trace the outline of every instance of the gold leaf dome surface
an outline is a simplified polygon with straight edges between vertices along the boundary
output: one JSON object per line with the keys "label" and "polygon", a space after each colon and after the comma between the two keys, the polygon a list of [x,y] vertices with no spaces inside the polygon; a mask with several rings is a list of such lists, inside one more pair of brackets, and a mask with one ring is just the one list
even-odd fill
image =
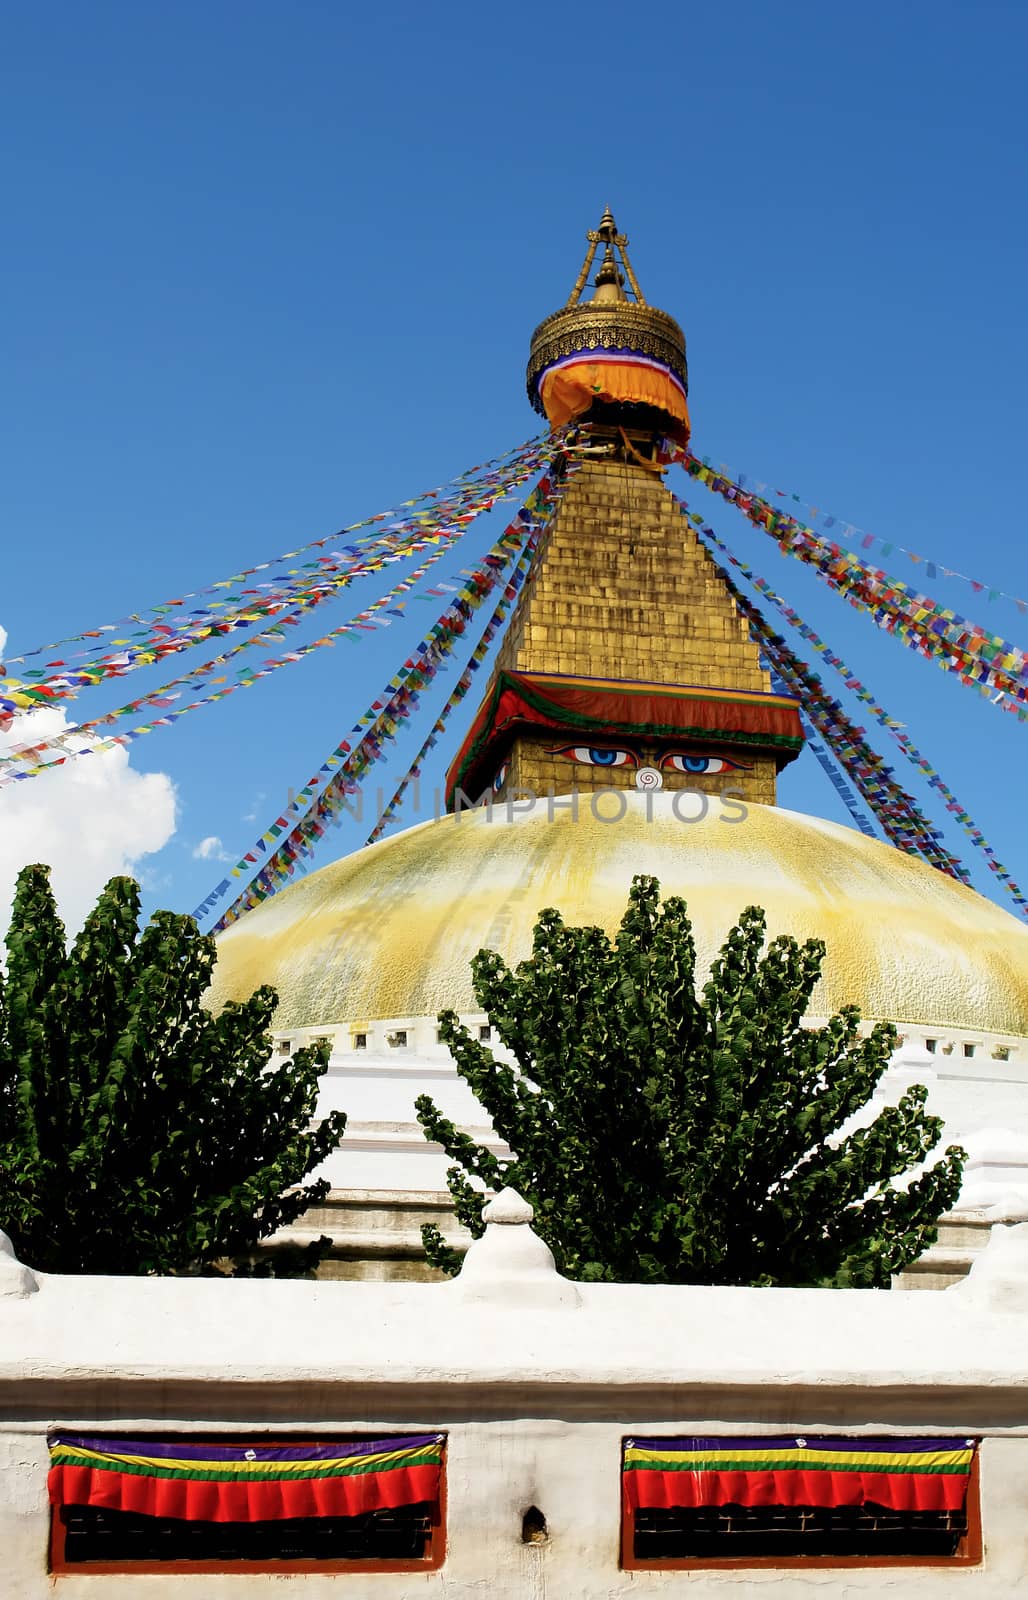
{"label": "gold leaf dome surface", "polygon": [[689,903],[701,965],[705,969],[744,906],[757,903],[767,911],[769,935],[822,936],[829,950],[811,1014],[823,1016],[852,1001],[867,1018],[1018,1036],[1028,1035],[1028,929],[983,897],[892,847],[830,822],[777,808],[750,804],[743,820],[729,823],[715,805],[703,820],[686,823],[674,816],[671,795],[624,793],[627,809],[619,822],[598,821],[581,795],[577,820],[565,809],[548,818],[545,804],[509,818],[503,806],[457,814],[410,828],[311,874],[243,917],[221,936],[211,1003],[244,998],[261,982],[272,983],[280,994],[275,1029],[431,1015],[446,1007],[476,1012],[468,962],[482,946],[498,950],[510,963],[528,955],[537,911],[555,905],[568,921],[617,928],[634,873],[649,873]]}

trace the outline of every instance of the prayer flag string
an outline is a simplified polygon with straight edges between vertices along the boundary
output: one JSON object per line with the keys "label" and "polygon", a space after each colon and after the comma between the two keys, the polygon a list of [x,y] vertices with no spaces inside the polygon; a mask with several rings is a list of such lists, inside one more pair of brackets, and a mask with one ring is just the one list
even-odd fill
{"label": "prayer flag string", "polygon": [[758,643],[787,690],[801,701],[803,710],[868,805],[889,841],[904,852],[918,855],[934,867],[967,884],[970,876],[959,860],[949,852],[915,801],[893,778],[892,771],[866,741],[862,731],[849,720],[838,701],[829,696],[817,674],[775,633],[760,610],[735,584],[726,569],[715,562],[716,569],[750,626]]}
{"label": "prayer flag string", "polygon": [[[158,623],[189,600],[216,594],[218,590],[232,587],[256,573],[266,571],[375,524],[397,519],[405,524],[417,518],[401,516],[430,500],[447,501],[477,487],[470,480],[503,481],[507,470],[502,463],[522,459],[535,461],[537,466],[544,460],[549,461],[559,448],[566,430],[547,436],[536,436],[494,458],[470,468],[444,484],[423,492],[391,509],[361,520],[276,557],[245,568],[233,575],[148,608],[143,612],[129,614],[115,621],[6,658],[7,665],[15,665],[69,644],[82,642],[115,632],[131,623],[144,623],[151,618]],[[206,609],[215,610],[237,597],[222,597]],[[380,535],[356,541],[358,545],[379,543]],[[102,641],[82,654],[89,655],[102,648]],[[440,506],[432,509],[437,521]]]}
{"label": "prayer flag string", "polygon": [[508,583],[474,650],[467,666],[401,782],[365,841],[366,845],[373,844],[381,838],[398,811],[409,784],[420,779],[422,762],[430,751],[435,747],[452,711],[465,697],[498,631],[502,625],[509,607],[520,592],[530,573],[539,545],[540,531],[536,530],[528,538]]}
{"label": "prayer flag string", "polygon": [[[860,806],[858,798],[850,786],[846,783],[832,754],[815,736],[814,731],[801,709],[801,721],[804,725],[805,746],[815,757],[859,830],[869,838],[879,839],[879,833]],[[766,666],[770,669],[770,663],[762,656]]]}
{"label": "prayer flag string", "polygon": [[870,568],[849,550],[824,539],[766,501],[716,473],[694,457],[679,451],[675,456],[691,475],[730,503],[736,504],[754,525],[773,536],[781,551],[808,563],[831,588],[845,597],[856,609],[869,615],[877,626],[901,639],[908,647],[959,676],[961,681],[1024,720],[1028,720],[1028,655],[1018,647],[878,569]]}
{"label": "prayer flag string", "polygon": [[948,852],[914,800],[892,777],[892,772],[825,690],[816,674],[785,645],[785,641],[771,630],[760,612],[736,591],[736,599],[754,628],[761,648],[790,693],[803,700],[803,710],[870,808],[890,842],[905,853],[917,855],[933,867],[966,884],[970,878],[959,860]]}
{"label": "prayer flag string", "polygon": [[[361,632],[375,632],[372,622],[389,626],[392,618],[402,617],[403,595],[417,584],[435,562],[448,552],[462,535],[462,529],[451,537],[435,536],[429,541],[439,547],[414,571],[353,618],[319,638],[299,645],[277,657],[267,657],[259,668],[237,668],[235,682],[118,735],[100,739],[91,736],[87,744],[75,748],[75,741],[94,734],[94,730],[150,707],[167,708],[180,698],[181,686],[226,685],[228,674],[214,675],[244,650],[284,637],[281,625],[298,623],[303,613],[293,611],[277,619],[275,627],[248,638],[147,695],[92,720],[61,731],[33,745],[22,744],[0,759],[0,786],[32,777],[72,759],[133,742],[137,738],[160,727],[169,726],[200,707],[219,702],[241,688],[247,688],[276,671],[342,639],[359,640]],[[439,582],[419,599],[457,591],[456,586]],[[30,762],[20,770],[4,772],[8,765]],[[38,759],[54,750],[62,752],[48,760]]]}
{"label": "prayer flag string", "polygon": [[[904,555],[911,563],[922,567],[928,580],[933,581],[940,576],[965,582],[977,595],[985,595],[989,604],[1001,599],[1009,600],[1022,615],[1028,615],[1028,601],[985,581],[976,579],[943,563],[916,552],[893,540],[887,540],[837,516],[796,494],[778,488],[744,473],[731,473],[725,465],[716,470],[726,480],[733,479],[740,489],[752,488],[760,496],[771,494],[778,500],[787,500],[806,509],[812,526],[819,521],[824,531],[840,528],[842,538],[848,541],[859,539],[861,549],[868,550],[877,546],[885,559],[894,554]],[[710,457],[704,456],[701,461],[705,467],[711,468]]]}
{"label": "prayer flag string", "polygon": [[1028,916],[1028,901],[971,817],[939,774],[917,748],[898,722],[877,701],[853,671],[773,589],[766,581],[744,564],[699,516],[687,513],[698,530],[762,596],[772,604],[786,620],[842,678],[847,688],[868,708],[875,719],[899,745],[904,755],[924,776],[929,784],[941,796],[948,814],[953,816],[983,855],[989,868],[998,878],[1024,915]]}
{"label": "prayer flag string", "polygon": [[0,679],[0,725],[8,725],[16,711],[36,708],[76,697],[84,689],[152,664],[210,638],[261,622],[294,604],[310,610],[356,579],[412,552],[441,531],[463,531],[472,520],[536,474],[552,453],[538,451],[518,457],[501,476],[492,476],[487,483],[471,485],[446,504],[386,530],[372,542],[380,553],[350,545],[306,565],[313,571],[291,571],[266,593],[255,598],[230,597],[239,604],[236,610],[217,617],[208,608],[177,624],[157,623],[137,636],[111,641],[119,647],[77,668],[56,660],[44,670],[27,672],[22,679]]}
{"label": "prayer flag string", "polygon": [[[420,696],[463,635],[471,617],[521,551],[526,536],[549,525],[568,478],[554,479],[543,477],[503,535],[475,568],[454,601],[444,610],[415,650],[355,725],[349,738],[340,742],[307,785],[193,913],[200,920],[230,887],[231,879],[259,867],[259,871],[221,916],[212,931],[219,932],[278,890],[292,876],[299,861],[313,855],[314,846],[360,786],[363,776],[419,705]],[[290,823],[289,812],[298,813],[303,805],[308,808],[296,823]],[[331,773],[317,799],[313,790]],[[275,847],[261,866],[269,845]],[[355,746],[349,741],[361,735]]]}

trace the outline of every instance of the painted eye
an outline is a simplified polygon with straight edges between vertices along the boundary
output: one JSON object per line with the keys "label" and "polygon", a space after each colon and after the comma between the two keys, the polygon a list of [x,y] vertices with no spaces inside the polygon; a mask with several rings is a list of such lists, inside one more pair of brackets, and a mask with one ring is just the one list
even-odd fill
{"label": "painted eye", "polygon": [[494,792],[498,793],[505,784],[509,768],[509,763],[504,762],[497,772],[493,780],[492,787]]}
{"label": "painted eye", "polygon": [[749,770],[740,764],[727,758],[671,753],[664,756],[661,761],[661,768],[674,770],[690,775],[708,775],[739,770]]}
{"label": "painted eye", "polygon": [[547,753],[564,755],[575,761],[592,766],[610,768],[637,765],[637,758],[633,752],[616,748],[569,746],[552,750]]}

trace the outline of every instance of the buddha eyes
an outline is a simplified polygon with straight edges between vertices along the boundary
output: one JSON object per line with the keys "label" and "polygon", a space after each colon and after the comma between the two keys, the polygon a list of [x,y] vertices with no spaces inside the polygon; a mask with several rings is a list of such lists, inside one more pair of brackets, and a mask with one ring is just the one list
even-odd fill
{"label": "buddha eyes", "polygon": [[665,770],[673,770],[690,775],[708,775],[745,769],[738,763],[726,758],[671,753],[663,756],[660,762],[661,768]]}
{"label": "buddha eyes", "polygon": [[509,768],[509,763],[505,762],[500,766],[493,780],[492,787],[494,793],[499,793],[505,784]]}
{"label": "buddha eyes", "polygon": [[[729,758],[670,752],[658,756],[658,764],[663,771],[673,770],[688,775],[711,775],[748,769]],[[579,763],[601,768],[638,767],[640,758],[634,751],[622,748],[577,746],[568,745],[551,750],[547,753],[562,755]]]}
{"label": "buddha eyes", "polygon": [[638,765],[637,758],[633,752],[624,749],[614,748],[575,746],[568,745],[551,751],[548,753],[564,755],[575,761],[592,766],[609,768]]}

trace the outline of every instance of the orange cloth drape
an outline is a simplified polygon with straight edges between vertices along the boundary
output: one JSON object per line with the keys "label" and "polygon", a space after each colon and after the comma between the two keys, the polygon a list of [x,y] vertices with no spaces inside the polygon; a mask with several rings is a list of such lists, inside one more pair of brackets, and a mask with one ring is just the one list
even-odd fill
{"label": "orange cloth drape", "polygon": [[671,377],[654,367],[624,361],[596,360],[585,357],[579,362],[568,362],[546,373],[540,387],[540,395],[548,421],[553,427],[561,426],[584,414],[595,400],[651,405],[664,410],[682,426],[688,437],[690,422],[686,399]]}

